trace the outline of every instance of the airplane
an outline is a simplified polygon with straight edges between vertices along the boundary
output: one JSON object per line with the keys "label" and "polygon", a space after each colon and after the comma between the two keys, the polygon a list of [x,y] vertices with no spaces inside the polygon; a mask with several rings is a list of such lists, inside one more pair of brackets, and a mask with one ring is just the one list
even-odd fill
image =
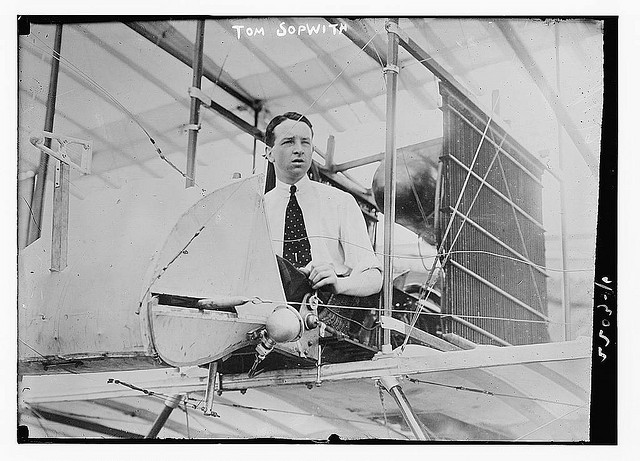
{"label": "airplane", "polygon": [[[18,357],[23,419],[66,424],[105,435],[139,439],[139,432],[103,426],[90,419],[44,406],[55,402],[92,401],[101,396],[150,396],[165,400],[146,438],[169,430],[173,408],[191,405],[210,419],[199,420],[221,438],[268,437],[323,439],[334,433],[347,438],[392,438],[426,440],[508,440],[583,441],[589,439],[592,339],[572,336],[571,308],[550,313],[548,284],[567,298],[571,281],[554,279],[545,250],[545,192],[549,181],[571,185],[572,177],[588,178],[583,207],[597,202],[598,145],[575,136],[576,111],[596,119],[602,96],[590,52],[603,40],[599,21],[544,22],[515,20],[287,18],[202,19],[102,22],[99,17],[82,23],[30,17],[28,31],[20,37],[19,200],[19,246]],[[381,301],[375,306],[332,305],[313,295],[296,304],[286,299],[261,200],[273,180],[258,152],[268,116],[296,104],[319,119],[311,177],[351,193],[359,204],[385,270]],[[239,407],[247,389],[274,400],[272,414],[294,401],[307,410],[295,414],[342,421],[301,430],[281,421],[249,422],[232,431],[214,416]],[[595,79],[586,97],[571,105],[558,101],[538,58],[554,46],[586,62],[584,75],[572,75],[573,92]],[[489,94],[478,85],[487,67],[504,68],[505,57],[488,55],[496,44],[515,55],[530,75],[529,87],[519,81]],[[543,161],[511,133],[528,129],[528,144],[565,146],[557,159]],[[393,247],[398,224],[413,236],[418,255],[400,256]],[[372,146],[372,152],[337,163],[338,154],[359,145]],[[465,71],[459,55],[473,52],[480,72]],[[539,139],[550,123],[557,126],[560,140]],[[352,136],[344,122],[361,126],[371,139]],[[559,47],[560,36],[579,38],[578,45]],[[549,119],[532,128],[532,114],[546,113]],[[501,108],[522,118],[504,121],[499,114]],[[566,223],[562,221],[561,245],[567,252]],[[398,408],[385,408],[383,395],[389,395]],[[463,42],[448,47],[450,33]],[[521,88],[540,91],[523,104],[528,93]],[[377,237],[385,216],[384,223],[382,248]],[[527,34],[540,40],[525,46]],[[591,332],[590,313],[582,327]],[[44,83],[48,71],[50,84],[45,98]],[[593,263],[580,274],[593,275]],[[241,158],[227,152],[251,152]],[[558,324],[566,330],[558,341]],[[171,437],[189,436],[179,429]]]}

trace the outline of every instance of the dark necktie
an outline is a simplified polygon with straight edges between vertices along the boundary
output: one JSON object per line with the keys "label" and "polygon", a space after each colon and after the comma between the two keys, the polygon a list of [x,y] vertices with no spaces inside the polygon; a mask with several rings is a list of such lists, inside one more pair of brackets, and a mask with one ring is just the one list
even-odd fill
{"label": "dark necktie", "polygon": [[283,258],[287,260],[297,267],[305,267],[311,260],[311,249],[306,230],[302,211],[295,196],[296,188],[295,184],[290,186],[290,196],[285,215],[284,237],[283,250]]}

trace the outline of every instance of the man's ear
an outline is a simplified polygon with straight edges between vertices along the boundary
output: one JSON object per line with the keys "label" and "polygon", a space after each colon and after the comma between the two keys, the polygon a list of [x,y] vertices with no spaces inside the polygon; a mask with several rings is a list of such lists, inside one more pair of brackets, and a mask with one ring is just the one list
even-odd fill
{"label": "man's ear", "polygon": [[273,163],[272,148],[268,146],[265,146],[265,157],[268,161]]}

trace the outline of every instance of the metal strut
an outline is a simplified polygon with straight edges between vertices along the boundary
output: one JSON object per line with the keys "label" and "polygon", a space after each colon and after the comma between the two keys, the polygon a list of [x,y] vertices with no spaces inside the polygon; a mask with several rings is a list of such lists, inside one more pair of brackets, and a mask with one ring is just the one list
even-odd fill
{"label": "metal strut", "polygon": [[[393,252],[396,194],[396,146],[395,141],[396,119],[397,86],[398,72],[398,37],[394,34],[388,32],[388,61],[384,71],[387,77],[386,112],[386,132],[384,182],[384,248],[383,281],[383,311],[385,316],[391,317],[393,306],[392,298],[393,294]],[[383,328],[383,334],[381,348],[383,352],[387,353],[391,352],[391,331]],[[389,24],[397,24],[398,18],[388,19],[386,25],[388,31]]]}
{"label": "metal strut", "polygon": [[393,376],[384,376],[379,379],[381,383],[387,391],[391,394],[399,408],[406,422],[411,429],[415,437],[419,440],[424,441],[432,439],[427,432],[418,419],[404,393],[397,378]]}
{"label": "metal strut", "polygon": [[168,419],[174,409],[177,408],[183,399],[183,395],[177,394],[166,399],[164,403],[164,407],[161,412],[158,416],[149,432],[145,437],[147,439],[152,439],[156,437]]}

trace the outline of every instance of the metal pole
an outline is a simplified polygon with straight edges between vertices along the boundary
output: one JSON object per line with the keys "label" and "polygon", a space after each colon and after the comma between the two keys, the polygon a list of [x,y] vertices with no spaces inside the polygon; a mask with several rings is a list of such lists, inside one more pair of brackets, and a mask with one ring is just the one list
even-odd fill
{"label": "metal pole", "polygon": [[392,396],[396,402],[405,420],[411,429],[414,435],[417,439],[422,441],[431,440],[431,439],[425,429],[419,421],[404,393],[396,377],[381,377],[380,381],[387,390]]}
{"label": "metal pole", "polygon": [[217,378],[218,361],[209,363],[208,378],[205,397],[205,404],[204,415],[209,416],[218,416],[216,412],[213,410],[214,402],[214,398],[216,390],[218,376]]}
{"label": "metal pole", "polygon": [[[566,203],[566,194],[564,182],[561,178],[559,181],[560,191],[560,207],[561,229],[560,241],[561,245],[562,269],[562,306],[564,314],[564,333],[566,342],[571,340],[571,313],[570,290],[570,280],[565,270],[568,265],[567,242]],[[557,22],[555,28],[555,42],[556,78],[557,92],[559,99],[561,97],[559,47],[560,43],[559,30],[561,22]],[[560,172],[564,172],[564,159],[562,149],[562,126],[560,120],[557,119],[558,156]]]}
{"label": "metal pole", "polygon": [[[195,164],[197,141],[197,137],[199,126],[200,100],[191,96],[190,115],[188,138],[187,165],[187,171],[186,188],[193,187],[195,183]],[[198,20],[193,60],[193,73],[192,86],[200,89],[203,72],[203,54],[204,32],[204,20]]]}
{"label": "metal pole", "polygon": [[158,416],[149,432],[145,437],[145,439],[152,439],[156,437],[168,419],[173,410],[178,407],[182,400],[183,396],[178,394],[170,397],[165,400],[164,404],[165,406],[161,412]]}
{"label": "metal pole", "polygon": [[[393,277],[393,261],[392,256],[394,236],[396,184],[395,178],[396,162],[396,147],[395,142],[397,85],[398,71],[397,63],[398,53],[398,39],[395,33],[388,32],[388,58],[387,65],[384,70],[387,84],[386,115],[385,181],[384,186],[384,257],[383,286],[383,310],[385,316],[391,317],[392,313]],[[383,332],[382,352],[391,352],[391,331],[386,328]],[[391,23],[398,24],[398,18],[387,19],[387,26]]]}
{"label": "metal pole", "polygon": [[[27,245],[40,238],[41,232],[41,226],[44,208],[43,208],[49,156],[42,151],[35,183],[35,189],[32,196],[31,203],[31,209],[35,220],[30,220],[29,225]],[[55,110],[59,71],[59,57],[61,48],[62,36],[62,24],[57,24],[56,26],[50,76],[45,118],[44,131],[53,132]],[[44,145],[49,148],[51,147],[51,139],[45,138]]]}

